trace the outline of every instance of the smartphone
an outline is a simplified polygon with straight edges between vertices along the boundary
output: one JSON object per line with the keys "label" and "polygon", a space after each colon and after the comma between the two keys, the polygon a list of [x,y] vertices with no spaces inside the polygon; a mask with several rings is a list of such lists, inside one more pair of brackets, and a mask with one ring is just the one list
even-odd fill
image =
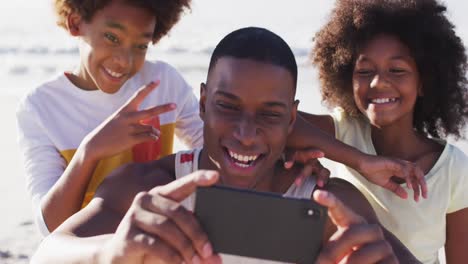
{"label": "smartphone", "polygon": [[196,193],[195,214],[207,234],[215,252],[234,255],[292,263],[314,263],[321,247],[323,233],[327,215],[327,208],[320,205],[309,199],[286,198],[279,194],[254,191],[221,186],[212,186],[210,187],[198,187]]}

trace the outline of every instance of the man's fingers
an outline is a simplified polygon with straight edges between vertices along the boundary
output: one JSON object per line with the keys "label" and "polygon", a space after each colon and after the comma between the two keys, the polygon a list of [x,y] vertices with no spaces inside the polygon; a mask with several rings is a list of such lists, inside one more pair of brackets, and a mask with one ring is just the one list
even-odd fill
{"label": "man's fingers", "polygon": [[195,191],[197,186],[209,186],[214,184],[218,181],[219,175],[218,171],[203,170],[199,170],[179,179],[176,180],[166,185],[153,188],[149,193],[156,192],[163,196],[167,198],[175,201],[180,202],[186,198],[190,195]]}
{"label": "man's fingers", "polygon": [[385,186],[383,186],[384,188],[389,190],[394,193],[398,196],[403,199],[407,199],[408,195],[408,193],[404,190],[405,189],[398,184],[399,183],[393,182],[390,178],[389,180]]}
{"label": "man's fingers", "polygon": [[[193,247],[202,258],[207,258],[213,254],[213,248],[209,242],[208,237],[199,223],[196,219],[194,215],[190,212],[183,206],[169,199],[165,198],[161,196],[157,196],[159,207],[153,207],[152,209],[165,216],[171,219],[184,233],[191,241]],[[166,204],[166,206],[161,206],[162,204]],[[154,204],[150,204],[151,207]]]}
{"label": "man's fingers", "polygon": [[192,242],[186,234],[169,218],[154,212],[153,202],[152,199],[156,197],[148,194],[144,194],[137,198],[139,205],[144,210],[135,210],[130,217],[135,225],[146,233],[159,238],[177,251],[179,255],[181,255],[187,263],[190,263],[196,254],[195,249],[192,244]]}
{"label": "man's fingers", "polygon": [[142,101],[146,98],[146,96],[150,93],[158,86],[159,86],[160,81],[158,80],[149,83],[141,88],[136,92],[133,95],[123,106],[121,111],[133,111],[137,110]]}
{"label": "man's fingers", "polygon": [[364,245],[357,250],[351,253],[347,258],[347,263],[352,264],[365,264],[382,263],[382,261],[387,261],[384,263],[398,263],[398,262],[393,253],[393,250],[391,246],[387,241],[383,240],[379,240],[369,244]]}
{"label": "man's fingers", "polygon": [[328,208],[328,214],[331,219],[336,226],[341,227],[347,227],[354,224],[359,224],[367,222],[362,217],[356,214],[346,206],[335,196],[331,193],[323,190],[316,190],[313,195],[314,200],[320,204]]}
{"label": "man's fingers", "polygon": [[163,244],[161,240],[143,232],[140,232],[133,237],[135,241],[139,242],[139,246],[143,248],[145,257],[144,258],[144,263],[182,263],[183,259],[182,257],[175,249],[164,243]]}
{"label": "man's fingers", "polygon": [[318,258],[318,263],[339,263],[342,259],[350,254],[354,251],[360,249],[356,247],[368,244],[372,244],[380,241],[384,241],[383,233],[379,225],[372,224],[374,225],[364,224],[356,224],[341,233],[337,233],[338,235],[331,238],[323,248]]}

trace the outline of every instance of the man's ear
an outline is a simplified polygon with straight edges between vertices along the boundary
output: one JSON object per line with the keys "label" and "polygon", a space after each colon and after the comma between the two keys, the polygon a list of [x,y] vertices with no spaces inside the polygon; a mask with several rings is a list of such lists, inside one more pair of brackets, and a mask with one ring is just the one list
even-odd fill
{"label": "man's ear", "polygon": [[67,31],[73,36],[78,36],[81,34],[80,29],[82,23],[82,19],[80,15],[75,12],[71,12],[67,17],[66,23]]}
{"label": "man's ear", "polygon": [[300,101],[299,100],[295,100],[293,103],[293,105],[291,111],[291,116],[289,125],[288,129],[288,133],[291,133],[293,131],[297,116],[297,112],[298,106]]}
{"label": "man's ear", "polygon": [[199,109],[199,113],[200,117],[204,122],[205,110],[206,98],[207,88],[205,83],[201,83],[200,86],[200,92]]}

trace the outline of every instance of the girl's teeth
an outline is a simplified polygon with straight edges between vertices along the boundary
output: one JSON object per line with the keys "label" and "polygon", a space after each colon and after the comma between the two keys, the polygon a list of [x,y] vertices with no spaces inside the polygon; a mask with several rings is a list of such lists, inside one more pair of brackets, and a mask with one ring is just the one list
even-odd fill
{"label": "girl's teeth", "polygon": [[378,98],[376,99],[372,99],[371,102],[373,103],[380,104],[392,102],[394,102],[397,100],[394,98]]}

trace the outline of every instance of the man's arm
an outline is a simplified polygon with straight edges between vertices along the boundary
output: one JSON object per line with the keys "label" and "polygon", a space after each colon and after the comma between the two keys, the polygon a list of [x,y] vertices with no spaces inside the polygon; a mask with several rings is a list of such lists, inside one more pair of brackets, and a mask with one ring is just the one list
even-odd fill
{"label": "man's arm", "polygon": [[[393,250],[394,253],[400,263],[420,263],[406,247],[391,233],[380,224],[376,215],[366,198],[352,185],[346,181],[336,178],[332,178],[325,189],[336,196],[342,203],[356,214],[360,216],[364,219],[366,224],[371,230],[369,230],[370,233],[381,232],[383,233],[384,240],[388,242]],[[351,229],[359,228],[351,225],[343,230],[338,230],[335,223],[334,223],[329,219],[324,236],[326,240],[331,239],[337,239],[337,237],[344,236],[347,231],[349,238],[347,239],[353,239],[349,234],[355,232]],[[354,236],[354,239],[359,238],[359,236]],[[363,227],[359,227],[362,232]]]}
{"label": "man's arm", "polygon": [[100,253],[104,251],[103,247],[109,245],[118,227],[136,195],[140,192],[147,191],[153,187],[165,184],[173,180],[169,173],[164,169],[165,164],[173,163],[173,155],[172,156],[147,164],[130,164],[120,168],[115,171],[105,179],[97,191],[95,196],[89,205],[69,218],[41,243],[33,258],[33,263],[99,263],[99,259],[103,257]]}

